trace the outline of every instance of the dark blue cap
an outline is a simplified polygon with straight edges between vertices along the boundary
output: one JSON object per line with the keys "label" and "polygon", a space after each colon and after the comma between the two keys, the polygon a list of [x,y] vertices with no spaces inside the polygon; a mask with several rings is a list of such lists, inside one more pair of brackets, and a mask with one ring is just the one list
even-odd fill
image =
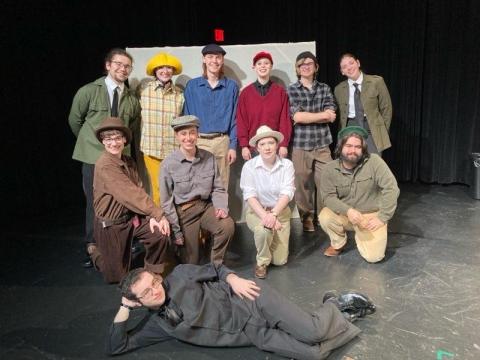
{"label": "dark blue cap", "polygon": [[224,55],[226,54],[226,51],[220,46],[216,44],[208,44],[202,49],[202,53],[203,55],[210,54],[216,54],[218,53]]}

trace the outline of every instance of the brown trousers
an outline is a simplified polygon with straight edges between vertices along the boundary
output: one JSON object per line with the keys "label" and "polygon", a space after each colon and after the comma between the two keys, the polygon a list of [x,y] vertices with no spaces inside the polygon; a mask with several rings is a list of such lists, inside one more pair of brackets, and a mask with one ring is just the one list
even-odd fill
{"label": "brown trousers", "polygon": [[200,229],[208,231],[211,235],[211,248],[210,261],[216,263],[223,263],[224,256],[228,245],[233,237],[234,231],[234,222],[230,216],[224,219],[217,219],[215,216],[215,209],[210,201],[197,200],[189,207],[176,206],[176,209],[181,229],[184,236],[184,246],[177,246],[177,253],[182,263],[195,264],[199,264],[201,257],[200,249],[201,247],[199,236]]}
{"label": "brown trousers", "polygon": [[98,249],[92,256],[93,261],[95,265],[103,274],[105,281],[109,283],[114,283],[118,282],[127,274],[130,269],[131,257],[131,247],[133,239],[137,239],[144,245],[146,252],[144,261],[145,269],[157,273],[163,273],[166,253],[167,241],[166,237],[160,234],[157,229],[152,233],[149,227],[149,222],[145,217],[140,217],[140,226],[134,227],[132,220],[119,224],[103,228],[99,219],[96,218],[94,224],[94,235]]}
{"label": "brown trousers", "polygon": [[[322,170],[326,164],[332,160],[331,155],[330,148],[327,146],[319,149],[307,150],[293,148],[292,153],[292,160],[295,172],[295,201],[302,219],[309,217],[314,220],[320,212],[323,207],[323,203],[320,194],[320,179]],[[316,210],[315,208],[316,201]]]}

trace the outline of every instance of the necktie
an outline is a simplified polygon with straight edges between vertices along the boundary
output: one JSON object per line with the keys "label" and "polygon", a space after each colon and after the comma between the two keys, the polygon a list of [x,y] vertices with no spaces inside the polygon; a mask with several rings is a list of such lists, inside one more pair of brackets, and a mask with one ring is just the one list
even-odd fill
{"label": "necktie", "polygon": [[118,117],[118,87],[116,87],[113,92],[113,98],[111,110],[111,116],[114,117]]}
{"label": "necktie", "polygon": [[364,109],[361,100],[361,93],[359,89],[359,84],[357,83],[352,83],[355,88],[354,96],[355,116],[355,122],[356,122],[358,126],[364,127]]}
{"label": "necktie", "polygon": [[363,105],[361,101],[361,93],[359,89],[359,83],[352,83],[355,88],[354,96],[355,114],[355,124],[363,128],[367,131],[369,135],[367,139],[368,151],[371,153],[378,153],[378,151],[371,135],[371,131],[370,131],[368,123],[365,118],[365,115]]}

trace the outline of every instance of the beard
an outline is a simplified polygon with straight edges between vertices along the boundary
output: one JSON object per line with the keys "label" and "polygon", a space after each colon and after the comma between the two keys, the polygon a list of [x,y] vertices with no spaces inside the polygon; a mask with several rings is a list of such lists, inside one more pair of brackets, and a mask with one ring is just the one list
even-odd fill
{"label": "beard", "polygon": [[350,165],[353,167],[355,167],[361,162],[363,158],[363,154],[359,155],[354,154],[347,156],[342,153],[340,156],[341,161]]}

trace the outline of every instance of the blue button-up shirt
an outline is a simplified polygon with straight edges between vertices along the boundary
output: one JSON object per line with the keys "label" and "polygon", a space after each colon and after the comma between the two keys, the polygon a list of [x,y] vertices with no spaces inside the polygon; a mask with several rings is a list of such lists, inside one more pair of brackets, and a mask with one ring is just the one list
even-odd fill
{"label": "blue button-up shirt", "polygon": [[237,144],[237,133],[235,117],[239,90],[237,84],[232,80],[222,76],[216,87],[212,89],[205,77],[199,77],[188,81],[184,95],[185,99],[184,112],[185,115],[196,115],[200,120],[200,124],[199,133],[224,133],[228,135],[230,140],[229,149],[235,149]]}

